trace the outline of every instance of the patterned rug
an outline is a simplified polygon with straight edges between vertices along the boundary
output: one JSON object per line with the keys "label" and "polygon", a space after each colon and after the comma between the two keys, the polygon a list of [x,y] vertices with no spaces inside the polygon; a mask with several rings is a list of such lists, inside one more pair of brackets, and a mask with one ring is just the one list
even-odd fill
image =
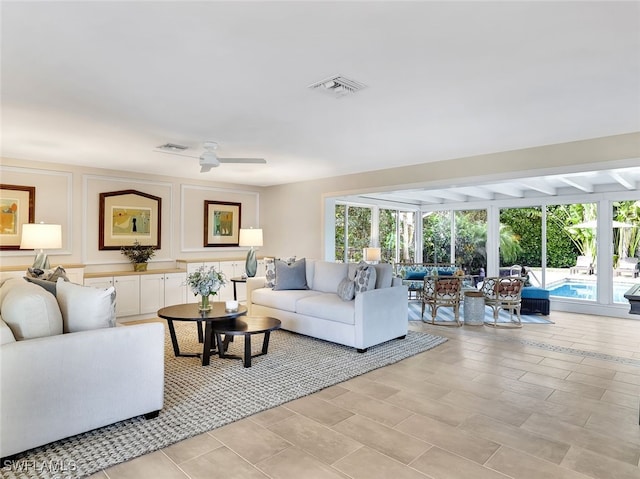
{"label": "patterned rug", "polygon": [[[408,321],[421,321],[421,303],[416,301],[409,301]],[[537,315],[521,315],[521,322],[529,324],[537,323],[538,324],[554,324],[548,317]],[[453,308],[439,308],[436,317],[436,321],[450,322],[454,322]],[[508,312],[501,310],[499,312],[498,323],[507,323],[511,322]],[[493,310],[489,307],[485,307],[484,322],[493,323]],[[431,321],[431,313],[428,307],[425,307],[424,320]],[[459,320],[464,321],[464,306],[460,305]]]}
{"label": "patterned rug", "polygon": [[[58,477],[79,478],[116,464],[165,447],[179,441],[216,428],[264,410],[307,395],[375,369],[394,363],[444,343],[447,339],[425,333],[410,331],[405,339],[391,341],[368,349],[366,353],[357,353],[355,349],[280,330],[272,333],[268,355],[252,359],[252,368],[244,368],[240,360],[212,358],[210,366],[202,367],[199,358],[174,358],[168,333],[165,338],[165,406],[156,419],[149,420],[139,417],[124,421],[28,451],[3,464],[0,473],[2,478]],[[176,322],[176,329],[182,352],[201,351],[194,324]],[[243,354],[243,341],[240,336],[230,346],[231,354]],[[263,337],[259,334],[252,342],[255,354],[260,351]]]}

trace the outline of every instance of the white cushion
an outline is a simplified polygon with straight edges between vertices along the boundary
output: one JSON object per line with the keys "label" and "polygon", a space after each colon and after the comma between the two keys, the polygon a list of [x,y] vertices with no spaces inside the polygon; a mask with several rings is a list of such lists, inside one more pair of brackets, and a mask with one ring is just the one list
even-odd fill
{"label": "white cushion", "polygon": [[111,327],[115,326],[115,287],[104,289],[78,285],[73,283],[66,282],[61,278],[56,282],[57,298],[62,314],[65,332],[74,332]]}
{"label": "white cushion", "polygon": [[10,329],[17,341],[62,334],[63,330],[63,323],[60,310],[54,296],[39,286],[22,280],[7,281],[2,288],[3,292],[1,306],[2,318]]}
{"label": "white cushion", "polygon": [[297,301],[302,298],[322,294],[318,292],[310,290],[283,290],[275,291],[270,288],[261,288],[252,291],[251,298],[251,302],[254,304],[290,312],[295,312]]}
{"label": "white cushion", "polygon": [[373,265],[376,271],[376,281],[375,288],[377,289],[384,288],[392,286],[393,278],[393,266],[389,263],[381,263]]}
{"label": "white cushion", "polygon": [[295,313],[347,324],[355,324],[355,301],[344,301],[336,294],[325,293],[314,296],[301,299],[297,302]]}
{"label": "white cushion", "polygon": [[0,316],[0,345],[15,342],[15,338],[11,330],[5,322],[4,322]]}
{"label": "white cushion", "polygon": [[344,278],[341,282],[338,287],[338,295],[342,300],[347,301],[353,300],[355,296],[355,281],[351,280],[348,278]]}
{"label": "white cushion", "polygon": [[337,294],[339,284],[348,274],[348,264],[323,261],[316,261],[313,284],[313,290],[318,291]]}

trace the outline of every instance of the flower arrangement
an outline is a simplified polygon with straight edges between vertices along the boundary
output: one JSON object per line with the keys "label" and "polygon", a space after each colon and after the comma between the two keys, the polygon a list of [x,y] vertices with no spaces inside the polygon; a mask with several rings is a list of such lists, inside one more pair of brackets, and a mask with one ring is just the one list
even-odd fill
{"label": "flower arrangement", "polygon": [[156,252],[156,247],[149,245],[144,245],[140,244],[138,240],[135,240],[132,246],[122,246],[120,250],[134,265],[139,264],[145,264],[154,256]]}
{"label": "flower arrangement", "polygon": [[226,279],[224,273],[216,271],[214,266],[209,267],[208,269],[203,265],[195,271],[187,276],[187,284],[195,295],[200,295],[204,297],[216,294],[222,286],[226,284]]}

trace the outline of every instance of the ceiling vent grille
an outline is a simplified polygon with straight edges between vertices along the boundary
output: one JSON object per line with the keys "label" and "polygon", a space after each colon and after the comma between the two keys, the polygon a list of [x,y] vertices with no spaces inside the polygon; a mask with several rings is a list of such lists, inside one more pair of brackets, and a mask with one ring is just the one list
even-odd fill
{"label": "ceiling vent grille", "polygon": [[363,84],[354,80],[351,80],[340,75],[335,75],[318,82],[316,82],[308,86],[308,88],[326,93],[338,98],[355,93],[367,87]]}
{"label": "ceiling vent grille", "polygon": [[188,146],[170,143],[167,143],[158,147],[155,149],[167,152],[182,152],[188,149]]}

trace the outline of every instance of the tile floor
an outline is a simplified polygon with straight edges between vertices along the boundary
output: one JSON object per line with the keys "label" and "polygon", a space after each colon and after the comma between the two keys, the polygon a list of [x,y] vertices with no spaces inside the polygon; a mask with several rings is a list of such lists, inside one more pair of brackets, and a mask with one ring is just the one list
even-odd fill
{"label": "tile floor", "polygon": [[640,478],[640,427],[638,423],[638,400],[640,393],[640,367],[633,364],[559,352],[523,344],[517,340],[525,339],[557,346],[602,353],[621,358],[640,360],[640,321],[551,312],[555,325],[530,324],[518,330],[497,330],[484,326],[442,327],[412,322],[411,328],[446,336],[450,339],[442,346],[319,392],[94,474],[91,479],[158,478],[249,478],[352,478],[356,479],[455,478],[475,479],[494,478]]}

